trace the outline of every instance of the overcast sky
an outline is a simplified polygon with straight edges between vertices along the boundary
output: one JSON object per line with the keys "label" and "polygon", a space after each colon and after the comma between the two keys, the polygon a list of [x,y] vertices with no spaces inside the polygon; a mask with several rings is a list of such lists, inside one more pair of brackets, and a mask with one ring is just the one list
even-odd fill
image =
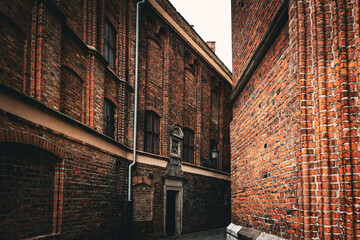
{"label": "overcast sky", "polygon": [[187,21],[190,25],[194,25],[194,29],[201,37],[205,41],[216,41],[216,54],[225,65],[232,71],[231,35],[231,0],[169,0],[176,9]]}

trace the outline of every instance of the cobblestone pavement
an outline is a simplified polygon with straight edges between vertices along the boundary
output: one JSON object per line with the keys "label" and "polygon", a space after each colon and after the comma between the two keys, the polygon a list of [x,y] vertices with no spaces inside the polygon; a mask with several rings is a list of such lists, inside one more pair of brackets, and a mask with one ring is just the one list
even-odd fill
{"label": "cobblestone pavement", "polygon": [[163,240],[226,240],[226,232],[225,228],[220,228],[222,229],[217,229],[200,232],[199,232],[177,236],[165,238],[161,239]]}

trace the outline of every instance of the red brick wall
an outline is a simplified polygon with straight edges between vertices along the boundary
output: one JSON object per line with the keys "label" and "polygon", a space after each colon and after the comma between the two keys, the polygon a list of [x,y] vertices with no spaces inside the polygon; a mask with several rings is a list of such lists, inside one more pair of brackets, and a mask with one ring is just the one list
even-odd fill
{"label": "red brick wall", "polygon": [[183,232],[187,233],[199,231],[204,231],[210,229],[216,229],[225,227],[230,223],[230,182],[228,181],[220,180],[193,174],[185,174],[187,181],[184,186],[184,209]]}
{"label": "red brick wall", "polygon": [[[139,96],[145,96],[145,98],[139,97],[139,150],[143,150],[145,111],[155,111],[160,117],[160,155],[168,157],[168,130],[172,124],[178,124],[183,128],[191,128],[195,133],[195,165],[201,165],[210,158],[210,140],[214,138],[219,144],[220,155],[217,168],[223,171],[223,164],[228,166],[229,158],[228,152],[229,140],[226,136],[230,120],[230,113],[224,114],[228,107],[226,99],[232,87],[227,83],[203,60],[175,33],[167,26],[155,12],[148,7],[144,12],[143,18],[146,19],[140,29],[140,51]],[[216,90],[219,96],[218,113],[218,122],[216,126],[211,125],[211,104],[211,90]],[[219,132],[224,132],[220,137]]]}
{"label": "red brick wall", "polygon": [[235,102],[233,108],[233,120],[231,124],[231,150],[232,160],[231,165],[232,183],[232,220],[243,226],[254,227],[263,231],[270,231],[287,238],[290,236],[285,234],[288,229],[292,229],[298,207],[297,190],[299,181],[296,154],[296,144],[298,124],[299,92],[298,86],[290,77],[288,66],[291,60],[288,47],[289,41],[288,27],[286,26],[281,32]]}
{"label": "red brick wall", "polygon": [[84,88],[84,84],[81,78],[77,74],[66,67],[62,67],[62,73],[60,87],[60,111],[65,114],[80,122],[82,118],[83,112]]}
{"label": "red brick wall", "polygon": [[[0,2],[0,46],[0,82],[35,99],[23,97],[40,109],[84,129],[92,128],[96,136],[101,138],[103,131],[103,98],[109,98],[117,106],[115,118],[116,126],[115,140],[120,148],[132,147],[133,126],[135,30],[135,6],[137,1],[116,0],[94,1],[73,1],[67,5],[62,1],[14,1],[6,0]],[[168,157],[169,129],[172,124],[178,124],[182,127],[189,127],[195,132],[196,158],[195,164],[202,165],[202,159],[209,158],[209,149],[210,139],[216,137],[218,142],[222,142],[221,153],[223,157],[218,166],[219,170],[230,170],[221,166],[229,166],[229,130],[230,112],[225,113],[222,109],[226,109],[226,96],[230,94],[231,87],[222,77],[152,10],[147,4],[142,10],[140,59],[139,142],[138,149],[143,151],[143,131],[145,110],[153,110],[161,116],[161,156]],[[60,171],[55,172],[55,178],[61,182],[52,186],[59,194],[53,194],[53,200],[59,199],[53,211],[52,233],[60,233],[60,238],[69,239],[106,238],[123,238],[126,223],[125,210],[125,202],[127,191],[127,161],[123,159],[40,126],[25,121],[8,113],[1,112],[0,134],[16,129],[12,140],[19,141],[18,136],[28,144],[46,149],[55,146],[63,149],[64,154],[60,158]],[[150,237],[163,237],[163,196],[164,184],[161,179],[166,170],[148,165],[139,166],[139,177],[151,173],[154,177],[154,201],[152,221],[136,221],[141,230],[135,235],[148,231]],[[216,196],[228,182],[219,180],[214,191],[212,180],[200,180],[205,184],[206,194],[190,185],[185,199],[193,199],[196,195],[204,208],[221,205],[224,199],[217,197],[210,201],[209,195]],[[103,28],[105,19],[109,20],[117,32],[115,68],[111,70],[103,57]],[[229,220],[229,214],[221,215],[221,211],[213,210],[206,215],[207,219],[192,218],[186,219],[186,231],[194,231],[200,228],[204,229],[212,226],[210,219],[221,216],[225,226]],[[217,86],[220,93],[219,124],[213,136],[210,130],[211,110],[211,89]],[[147,28],[145,19],[149,16],[153,16],[153,28]],[[198,212],[198,206],[192,204],[187,211]],[[20,94],[9,91],[14,97]],[[225,135],[218,134],[224,128]],[[220,209],[230,209],[228,205]],[[34,235],[43,233],[41,229]],[[185,53],[190,57],[186,60]],[[199,211],[200,217],[204,213]],[[16,231],[15,227],[10,231]],[[69,117],[78,121],[73,121]]]}
{"label": "red brick wall", "polygon": [[25,36],[23,32],[16,26],[12,20],[5,16],[1,14],[0,17],[1,34],[0,41],[0,65],[1,83],[3,83],[13,87],[19,91],[23,90],[23,85],[24,67],[23,63],[24,59],[24,52]]}
{"label": "red brick wall", "polygon": [[[267,30],[269,25],[274,17],[282,2],[278,0],[259,0],[255,1],[251,0],[250,1],[244,0],[232,1],[232,22],[233,26],[232,31],[233,65],[233,82],[235,85],[238,81],[249,62],[251,58],[252,54],[259,45]],[[239,29],[241,29],[241,34],[239,34]]]}
{"label": "red brick wall", "polygon": [[[125,233],[127,179],[128,165],[127,161],[85,144],[65,137],[60,134],[41,127],[37,127],[12,115],[5,115],[1,112],[0,141],[24,143],[28,145],[28,151],[22,150],[18,153],[14,153],[17,158],[9,156],[10,152],[2,158],[2,163],[6,165],[3,169],[13,170],[17,172],[10,175],[14,178],[9,178],[4,171],[0,176],[9,180],[1,182],[9,186],[1,189],[1,195],[8,194],[5,190],[15,186],[17,190],[1,200],[6,201],[3,206],[11,206],[12,201],[17,203],[20,199],[16,192],[24,195],[19,203],[26,207],[22,214],[28,214],[7,220],[8,223],[21,220],[23,225],[11,224],[5,224],[8,230],[1,229],[2,234],[7,234],[6,230],[25,238],[26,236],[20,234],[28,234],[32,236],[38,236],[42,234],[60,233],[61,238],[70,239],[99,238],[100,236],[109,239],[116,237],[122,238]],[[49,171],[54,167],[54,162],[60,161],[62,166],[61,174],[54,179],[54,172]],[[62,154],[58,154],[59,151],[50,151],[56,154],[54,158],[48,157],[49,153],[43,155],[39,150],[46,152],[53,148],[61,150]],[[58,210],[53,208],[54,204],[54,198],[60,198],[61,205]],[[16,177],[21,177],[17,181],[17,185],[8,185],[10,179],[16,182]],[[19,210],[15,205],[12,209],[5,207],[3,211],[11,209],[15,214]],[[25,232],[21,231],[18,227],[33,229]],[[13,131],[5,128],[13,128],[19,130]],[[27,168],[23,167],[26,163],[31,165]],[[24,173],[33,168],[32,173]],[[43,201],[37,205],[36,199]],[[38,224],[38,228],[33,228],[34,224]],[[11,239],[19,238],[14,235]],[[51,176],[53,180],[46,180]],[[11,160],[11,165],[7,162]],[[16,168],[11,167],[16,164]],[[36,210],[31,207],[35,206]],[[40,211],[43,207],[44,211]]]}
{"label": "red brick wall", "polygon": [[[359,226],[355,220],[360,218],[357,203],[359,199],[359,175],[358,162],[359,158],[358,117],[359,110],[358,91],[359,82],[357,57],[359,39],[357,18],[359,13],[359,1],[326,1],[290,2],[288,26],[281,31],[234,102],[233,109],[233,121],[231,125],[232,157],[232,221],[238,224],[252,227],[287,238],[304,239],[357,239]],[[247,32],[247,24],[240,26],[237,20],[245,16],[255,22],[263,19],[255,13],[268,10],[269,6],[242,13],[240,7],[242,1],[233,1],[234,41],[234,75],[240,76],[246,64],[236,62],[253,54],[254,50],[250,48],[244,52],[235,45],[238,39],[254,35],[261,38],[261,33]],[[272,19],[269,15],[264,26],[266,31]],[[279,6],[280,0],[272,6]]]}
{"label": "red brick wall", "polygon": [[[186,180],[183,186],[183,212],[182,233],[186,233],[225,227],[230,223],[230,182],[223,180],[211,178],[195,174],[191,174],[185,173]],[[147,217],[152,216],[152,219],[140,219],[143,221],[137,221],[134,218],[134,239],[148,239],[159,238],[163,236],[164,230],[164,182],[162,177],[165,173],[165,169],[141,164],[137,164],[134,174],[134,180],[133,185],[138,186],[146,186],[147,193],[151,193],[153,198],[153,204],[152,213],[148,213]],[[135,187],[132,194],[136,194],[137,189]]]}
{"label": "red brick wall", "polygon": [[28,238],[52,233],[53,227],[54,189],[56,164],[58,159],[43,153],[38,150],[29,148],[23,145],[0,144],[0,149],[2,153],[0,158],[1,174],[0,188],[1,210],[1,215],[2,223],[0,229],[0,237],[3,239],[13,239]]}

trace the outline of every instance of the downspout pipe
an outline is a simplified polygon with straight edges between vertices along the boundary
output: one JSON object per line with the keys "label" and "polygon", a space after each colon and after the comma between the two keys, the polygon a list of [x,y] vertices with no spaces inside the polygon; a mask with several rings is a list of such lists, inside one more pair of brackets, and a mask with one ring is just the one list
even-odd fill
{"label": "downspout pipe", "polygon": [[134,118],[133,123],[134,127],[133,140],[133,162],[129,165],[128,186],[128,191],[127,210],[128,220],[129,234],[131,234],[132,224],[132,200],[131,196],[132,186],[132,169],[135,164],[136,164],[137,150],[137,130],[138,108],[138,92],[139,58],[139,33],[140,5],[145,3],[147,1],[145,0],[141,0],[143,1],[137,3],[136,10],[136,32],[135,55],[135,86],[134,109]]}

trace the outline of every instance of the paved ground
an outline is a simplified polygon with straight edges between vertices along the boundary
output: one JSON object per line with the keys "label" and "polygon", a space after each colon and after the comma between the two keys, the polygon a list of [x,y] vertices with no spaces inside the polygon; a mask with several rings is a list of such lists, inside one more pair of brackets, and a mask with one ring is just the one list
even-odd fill
{"label": "paved ground", "polygon": [[225,228],[221,228],[221,229],[208,230],[208,231],[194,233],[182,235],[181,236],[164,238],[163,240],[226,240],[226,232]]}

